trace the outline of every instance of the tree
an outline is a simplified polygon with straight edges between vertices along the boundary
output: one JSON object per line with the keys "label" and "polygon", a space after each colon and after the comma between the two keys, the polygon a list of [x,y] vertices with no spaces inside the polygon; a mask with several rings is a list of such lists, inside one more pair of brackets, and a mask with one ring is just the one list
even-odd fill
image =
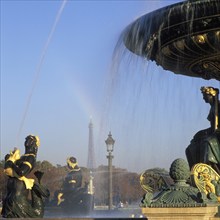
{"label": "tree", "polygon": [[45,173],[44,174],[42,178],[42,184],[43,184],[49,189],[50,193],[50,198],[51,200],[54,196],[54,193],[61,188],[63,180],[67,173],[67,170],[65,166],[63,167],[57,167],[53,166],[50,162],[46,161],[41,161],[43,162],[38,161],[35,168],[33,172],[34,172],[37,170],[38,170]]}
{"label": "tree", "polygon": [[1,202],[3,197],[4,198],[6,194],[7,177],[4,172],[4,170],[2,166],[0,168],[0,200]]}
{"label": "tree", "polygon": [[[144,193],[140,185],[139,178],[140,178],[139,174],[135,173],[131,173],[126,170],[127,169],[115,168],[113,165],[113,175],[112,173],[113,179],[113,201],[114,205],[117,205],[120,201],[124,202],[128,202],[130,203],[140,201]],[[99,166],[94,173],[95,196],[95,203],[98,205],[103,205],[108,203],[108,167],[106,166]]]}
{"label": "tree", "polygon": [[[117,168],[113,166],[113,202],[116,206],[120,201],[125,202],[133,203],[134,202],[140,201],[144,193],[139,182],[140,174],[128,172],[126,169]],[[46,161],[37,161],[36,166],[32,172],[29,178],[33,178],[37,181],[35,175],[34,177],[34,172],[38,170],[44,172],[41,182],[44,185],[49,189],[50,193],[50,200],[54,199],[54,198],[61,189],[63,181],[67,174],[68,170],[66,166],[53,166],[50,162]],[[94,178],[93,180],[95,191],[94,198],[95,196],[95,203],[98,205],[104,205],[108,204],[108,166],[101,165],[96,169],[92,173]],[[4,196],[6,191],[7,177],[4,172],[3,166],[4,162],[1,160],[0,167],[0,196],[2,195]],[[90,173],[88,169],[84,167],[81,168],[83,175],[83,186],[89,182],[90,177]]]}

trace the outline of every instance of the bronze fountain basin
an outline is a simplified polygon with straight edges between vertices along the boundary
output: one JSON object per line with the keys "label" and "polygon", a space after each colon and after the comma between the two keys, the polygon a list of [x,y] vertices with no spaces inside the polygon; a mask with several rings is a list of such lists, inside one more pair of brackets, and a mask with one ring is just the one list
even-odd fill
{"label": "bronze fountain basin", "polygon": [[220,81],[220,0],[189,0],[165,7],[144,15],[136,20],[125,29],[123,37],[124,44],[129,50],[137,55],[145,57],[148,60],[154,61],[165,69],[177,74],[180,74],[193,77],[199,77],[205,79],[215,79]]}

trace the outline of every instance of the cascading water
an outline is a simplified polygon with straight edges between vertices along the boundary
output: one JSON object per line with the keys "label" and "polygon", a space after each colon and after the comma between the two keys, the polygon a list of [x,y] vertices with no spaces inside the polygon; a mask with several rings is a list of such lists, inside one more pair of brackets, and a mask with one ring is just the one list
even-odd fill
{"label": "cascading water", "polygon": [[[141,17],[128,26],[122,34],[116,47],[113,59],[113,64],[110,81],[109,95],[111,98],[111,104],[106,108],[110,111],[109,126],[117,137],[118,151],[125,155],[128,149],[133,152],[133,157],[128,159],[127,164],[121,164],[122,167],[126,167],[130,169],[142,170],[154,167],[163,167],[168,168],[171,162],[176,158],[180,157],[185,158],[185,150],[195,132],[210,125],[206,119],[209,107],[203,102],[200,87],[208,85],[219,88],[220,70],[219,69],[220,57],[219,18],[220,6],[219,1],[211,0],[206,0],[202,1],[188,1],[171,5],[148,14]],[[120,139],[122,143],[126,143],[126,146],[120,146]],[[207,81],[203,79],[212,79]]]}

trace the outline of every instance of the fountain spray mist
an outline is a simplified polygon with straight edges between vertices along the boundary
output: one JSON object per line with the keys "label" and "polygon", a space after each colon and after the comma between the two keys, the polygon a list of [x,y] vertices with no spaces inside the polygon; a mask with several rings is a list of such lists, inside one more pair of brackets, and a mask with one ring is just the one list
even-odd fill
{"label": "fountain spray mist", "polygon": [[63,11],[67,2],[67,0],[63,0],[61,5],[55,18],[55,20],[52,27],[46,42],[44,46],[41,54],[40,59],[35,71],[35,74],[32,86],[29,94],[27,100],[26,104],[22,118],[19,129],[17,134],[16,143],[17,146],[24,124],[29,108],[33,94],[40,76],[41,69],[43,65],[43,64],[46,54],[47,51],[52,38],[57,26],[58,22],[59,21]]}

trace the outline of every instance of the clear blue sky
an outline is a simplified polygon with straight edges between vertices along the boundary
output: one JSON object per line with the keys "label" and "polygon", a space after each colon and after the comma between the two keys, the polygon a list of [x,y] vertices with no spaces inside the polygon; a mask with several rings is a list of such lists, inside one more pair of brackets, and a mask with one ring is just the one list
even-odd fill
{"label": "clear blue sky", "polygon": [[[199,87],[209,85],[219,87],[219,82],[213,81],[208,81],[181,76],[177,76],[152,64],[147,68],[136,61],[131,65],[124,64],[115,78],[115,84],[109,93],[108,79],[111,75],[112,55],[115,46],[123,29],[136,18],[144,14],[169,4],[180,2],[176,0],[108,1],[41,1],[1,0],[1,144],[0,148],[1,158],[16,146],[23,152],[23,146],[24,138],[29,134],[39,135],[42,144],[39,149],[38,160],[48,160],[54,165],[58,164],[65,165],[67,156],[75,156],[78,160],[79,165],[86,166],[88,153],[88,126],[91,116],[94,126],[94,142],[96,158],[96,165],[107,165],[105,140],[110,129],[115,140],[114,158],[113,162],[115,166],[138,172],[155,167],[163,167],[168,168],[173,160],[180,157],[185,158],[184,151],[196,131],[208,127],[207,114],[210,107],[203,102]],[[64,7],[61,12],[62,3]]]}

